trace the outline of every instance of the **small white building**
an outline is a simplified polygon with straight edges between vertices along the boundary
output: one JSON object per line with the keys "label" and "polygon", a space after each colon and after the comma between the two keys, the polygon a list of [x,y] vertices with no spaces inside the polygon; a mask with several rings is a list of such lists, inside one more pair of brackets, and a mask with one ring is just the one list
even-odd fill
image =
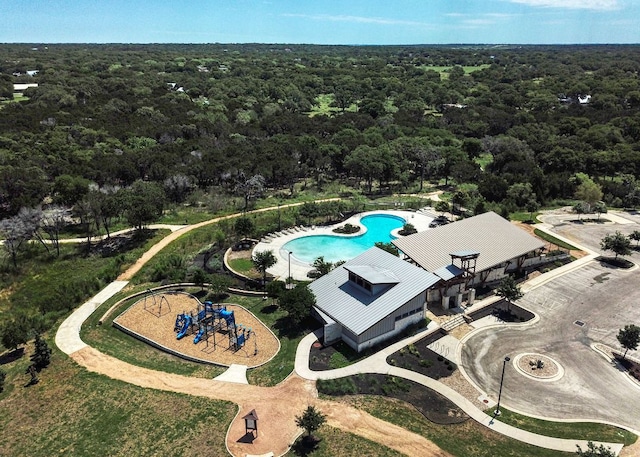
{"label": "small white building", "polygon": [[442,279],[375,246],[311,283],[309,287],[316,297],[314,315],[324,323],[324,343],[329,345],[341,339],[355,350],[359,352],[385,340],[403,331],[407,326],[418,322],[425,317],[427,290]]}

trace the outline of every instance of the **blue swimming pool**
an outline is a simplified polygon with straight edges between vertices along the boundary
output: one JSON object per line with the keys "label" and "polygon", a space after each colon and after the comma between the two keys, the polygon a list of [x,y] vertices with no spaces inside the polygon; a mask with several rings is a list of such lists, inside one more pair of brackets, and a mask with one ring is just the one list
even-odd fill
{"label": "blue swimming pool", "polygon": [[371,214],[361,218],[360,223],[368,229],[364,234],[356,236],[313,235],[297,238],[285,244],[282,249],[291,252],[294,257],[309,264],[322,255],[325,261],[334,262],[353,258],[375,245],[376,242],[388,242],[395,238],[390,235],[392,231],[402,227],[406,221],[402,217],[386,214]]}

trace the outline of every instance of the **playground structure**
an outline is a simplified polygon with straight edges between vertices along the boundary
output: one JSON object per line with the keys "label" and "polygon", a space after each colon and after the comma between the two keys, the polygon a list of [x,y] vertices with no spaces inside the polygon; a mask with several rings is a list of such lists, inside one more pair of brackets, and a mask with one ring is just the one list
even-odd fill
{"label": "playground structure", "polygon": [[226,334],[228,337],[228,348],[236,351],[243,347],[253,332],[253,330],[235,322],[235,316],[233,311],[228,311],[225,305],[214,305],[210,300],[198,305],[198,309],[185,313],[177,314],[173,331],[177,332],[176,339],[180,340],[189,334],[194,334],[194,344],[198,344],[203,339],[209,348],[209,340],[213,338],[213,345],[214,351],[218,344],[216,338],[216,334]]}
{"label": "playground structure", "polygon": [[[226,328],[226,322],[217,322],[222,325],[221,332],[212,333],[215,322],[212,318],[207,329],[202,334],[198,344],[192,343],[200,330],[199,325],[191,326],[192,321],[181,339],[176,338],[177,332],[170,331],[175,327],[178,312],[197,318],[199,312],[206,306],[194,296],[181,290],[164,290],[156,291],[156,306],[152,309],[153,297],[146,291],[140,293],[138,300],[113,320],[115,327],[161,350],[182,358],[200,363],[227,366],[234,364],[246,365],[252,368],[259,366],[271,359],[280,349],[279,341],[268,327],[247,309],[237,304],[229,303],[219,306],[215,302],[209,305],[209,316],[213,315],[213,309],[226,307],[227,312],[233,311],[239,340],[243,346],[235,351],[236,344],[228,341],[230,336]],[[245,342],[241,341],[242,327],[245,327]],[[162,301],[161,316],[158,316],[160,301]],[[177,330],[182,330],[185,325],[181,324]],[[169,303],[172,312],[167,312]],[[232,347],[227,350],[228,342]],[[218,348],[214,346],[214,337]]]}
{"label": "playground structure", "polygon": [[[144,297],[144,304],[143,306],[145,310],[157,317],[162,317],[163,315],[171,312],[171,307],[165,295],[153,293],[151,290],[147,290],[147,291]],[[164,306],[164,312],[163,314],[163,304]]]}

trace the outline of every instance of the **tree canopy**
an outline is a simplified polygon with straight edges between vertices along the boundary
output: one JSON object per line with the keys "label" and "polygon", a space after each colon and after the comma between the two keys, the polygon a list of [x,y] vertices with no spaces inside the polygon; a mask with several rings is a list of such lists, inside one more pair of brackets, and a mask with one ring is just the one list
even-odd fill
{"label": "tree canopy", "polygon": [[633,324],[625,325],[624,329],[620,329],[617,335],[617,338],[622,347],[625,348],[625,352],[623,356],[623,360],[626,356],[628,350],[636,350],[640,342],[640,327]]}
{"label": "tree canopy", "polygon": [[272,250],[268,250],[264,251],[254,252],[251,259],[253,263],[255,268],[262,274],[263,287],[266,287],[266,277],[267,269],[273,266],[277,263],[277,259]]}
{"label": "tree canopy", "polygon": [[326,421],[326,416],[313,406],[309,405],[305,410],[300,416],[296,416],[296,425],[299,427],[304,429],[307,435],[307,437],[311,437],[313,433],[319,429]]}
{"label": "tree canopy", "polygon": [[280,307],[288,312],[288,317],[294,329],[298,328],[303,321],[311,315],[311,309],[316,303],[315,297],[307,285],[298,285],[295,287],[287,290],[281,294],[279,299]]}
{"label": "tree canopy", "polygon": [[614,232],[616,233],[606,235],[600,242],[601,248],[606,251],[611,251],[615,253],[616,260],[619,256],[625,256],[631,254],[631,243],[630,239],[619,231]]}

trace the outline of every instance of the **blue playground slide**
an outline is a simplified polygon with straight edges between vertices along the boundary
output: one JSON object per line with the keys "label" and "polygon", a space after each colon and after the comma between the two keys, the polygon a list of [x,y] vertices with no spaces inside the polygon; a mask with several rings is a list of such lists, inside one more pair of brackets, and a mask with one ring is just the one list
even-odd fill
{"label": "blue playground slide", "polygon": [[221,317],[226,320],[228,326],[233,326],[235,325],[234,313],[233,311],[220,310],[220,317]]}
{"label": "blue playground slide", "polygon": [[188,331],[191,325],[192,321],[192,319],[190,315],[184,315],[184,322],[183,327],[182,327],[177,335],[178,340],[184,337]]}
{"label": "blue playground slide", "polygon": [[205,330],[204,328],[200,328],[194,339],[194,344],[196,344],[200,342],[205,332]]}

